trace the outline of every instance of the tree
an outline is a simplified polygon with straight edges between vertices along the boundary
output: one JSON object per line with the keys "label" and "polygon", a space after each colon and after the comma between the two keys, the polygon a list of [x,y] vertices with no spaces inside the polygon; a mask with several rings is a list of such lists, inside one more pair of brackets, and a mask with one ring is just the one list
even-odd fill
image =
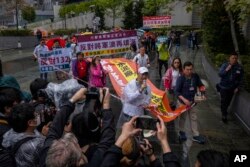
{"label": "tree", "polygon": [[107,14],[112,17],[113,23],[113,27],[115,27],[115,21],[120,15],[121,17],[122,11],[121,7],[123,4],[123,0],[96,0],[96,2],[95,3],[99,5],[105,9]]}
{"label": "tree", "polygon": [[126,0],[124,4],[124,19],[123,21],[125,30],[126,29],[132,29],[130,28],[134,29],[135,27],[135,22],[138,20],[135,20],[135,15],[134,4],[132,0]]}
{"label": "tree", "polygon": [[135,28],[139,28],[143,26],[143,17],[142,10],[144,6],[144,2],[143,0],[139,0],[135,5],[135,18],[134,16],[135,24]]}
{"label": "tree", "polygon": [[142,10],[142,13],[146,16],[153,16],[157,15],[157,12],[162,8],[166,8],[166,6],[167,6],[169,2],[174,1],[172,0],[144,0],[144,4],[145,4]]}
{"label": "tree", "polygon": [[34,8],[30,6],[27,6],[23,8],[22,11],[22,15],[23,19],[24,19],[29,22],[33,22],[35,20],[36,16],[35,9]]}
{"label": "tree", "polygon": [[100,29],[104,29],[105,25],[105,17],[104,19],[105,12],[104,14],[105,9],[102,9],[104,8],[98,5],[96,5],[95,8],[95,16],[100,18],[100,23],[99,21],[100,25],[100,27],[99,25]]}
{"label": "tree", "polygon": [[0,2],[2,3],[0,4],[5,3],[4,6],[5,4],[5,9],[7,12],[8,13],[13,13],[13,11],[15,11],[16,21],[16,27],[18,31],[19,22],[18,22],[19,20],[18,19],[19,13],[18,15],[19,10],[21,10],[27,3],[26,4],[25,0],[10,0],[8,1]]}
{"label": "tree", "polygon": [[244,22],[248,15],[249,17],[250,13],[250,9],[249,11],[250,5],[250,1],[248,0],[186,0],[186,1],[190,10],[192,6],[197,4],[201,6],[202,6],[204,11],[211,7],[213,4],[214,3],[218,3],[218,2],[222,3],[224,7],[226,10],[228,17],[230,21],[231,35],[234,46],[235,51],[239,53],[239,46],[236,31],[235,25],[239,23],[236,22],[239,21]]}

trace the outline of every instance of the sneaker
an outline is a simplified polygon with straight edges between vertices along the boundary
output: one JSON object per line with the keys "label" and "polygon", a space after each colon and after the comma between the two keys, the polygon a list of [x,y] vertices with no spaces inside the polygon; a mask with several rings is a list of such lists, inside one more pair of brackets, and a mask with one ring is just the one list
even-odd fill
{"label": "sneaker", "polygon": [[179,133],[179,138],[180,142],[183,142],[187,140],[187,138],[185,132],[181,131]]}
{"label": "sneaker", "polygon": [[193,136],[193,139],[192,140],[200,144],[205,144],[205,138],[204,137],[199,135],[200,136]]}

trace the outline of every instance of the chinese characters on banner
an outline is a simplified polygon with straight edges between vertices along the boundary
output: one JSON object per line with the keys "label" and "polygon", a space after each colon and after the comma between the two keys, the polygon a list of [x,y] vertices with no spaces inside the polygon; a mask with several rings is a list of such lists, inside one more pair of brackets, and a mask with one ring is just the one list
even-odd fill
{"label": "chinese characters on banner", "polygon": [[69,69],[70,67],[70,50],[66,48],[61,48],[63,49],[58,49],[50,51],[44,51],[39,54],[39,60],[38,58],[39,64],[39,69],[41,73],[48,72],[58,71],[60,68],[60,70]]}
{"label": "chinese characters on banner", "polygon": [[123,31],[107,33],[99,34],[95,34],[78,36],[78,41],[79,51],[83,52],[85,56],[106,55],[116,54],[123,53],[128,51],[131,43],[136,43],[137,47],[138,45],[138,40],[136,31],[132,30],[130,31]]}
{"label": "chinese characters on banner", "polygon": [[171,16],[147,16],[143,17],[143,25],[144,27],[157,28],[162,28],[171,26]]}
{"label": "chinese characters on banner", "polygon": [[[136,68],[136,64],[132,61],[124,58],[114,58],[110,59],[102,59],[101,63],[102,63],[103,68],[107,71],[108,71],[109,77],[114,88],[117,94],[122,98],[122,96],[123,90],[127,83],[136,78],[137,76]],[[179,116],[179,115],[187,110],[187,106],[183,105],[179,106],[173,111],[170,106],[169,103],[168,98],[165,92],[161,90],[160,90],[156,87],[154,85],[150,80],[147,80],[147,84],[151,87],[152,92],[151,103],[148,107],[147,109],[149,109],[154,116],[159,115],[166,122],[172,121],[173,120]]]}

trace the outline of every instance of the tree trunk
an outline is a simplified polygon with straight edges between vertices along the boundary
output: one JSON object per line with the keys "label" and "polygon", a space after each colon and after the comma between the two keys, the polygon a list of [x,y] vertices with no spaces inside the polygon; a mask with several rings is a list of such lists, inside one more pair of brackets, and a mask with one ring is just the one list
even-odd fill
{"label": "tree trunk", "polygon": [[231,11],[227,11],[230,21],[231,33],[232,38],[235,51],[236,52],[239,54],[240,54],[239,50],[238,41],[237,40],[235,28],[233,16]]}

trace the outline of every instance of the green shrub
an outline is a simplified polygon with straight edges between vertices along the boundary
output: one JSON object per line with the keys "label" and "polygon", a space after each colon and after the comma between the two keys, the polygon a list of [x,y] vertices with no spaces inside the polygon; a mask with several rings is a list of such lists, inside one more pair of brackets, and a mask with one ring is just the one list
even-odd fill
{"label": "green shrub", "polygon": [[18,30],[7,29],[5,30],[0,30],[0,36],[32,36],[33,34],[31,30],[20,30],[16,31]]}
{"label": "green shrub", "polygon": [[56,31],[55,29],[54,35],[71,35],[77,32],[76,31],[75,29],[57,29]]}
{"label": "green shrub", "polygon": [[215,60],[214,63],[216,67],[220,67],[226,60],[227,62],[228,56],[227,54],[220,53],[215,56]]}
{"label": "green shrub", "polygon": [[244,72],[244,86],[247,91],[250,92],[250,56],[248,55],[244,55],[240,56],[241,61],[243,66]]}

